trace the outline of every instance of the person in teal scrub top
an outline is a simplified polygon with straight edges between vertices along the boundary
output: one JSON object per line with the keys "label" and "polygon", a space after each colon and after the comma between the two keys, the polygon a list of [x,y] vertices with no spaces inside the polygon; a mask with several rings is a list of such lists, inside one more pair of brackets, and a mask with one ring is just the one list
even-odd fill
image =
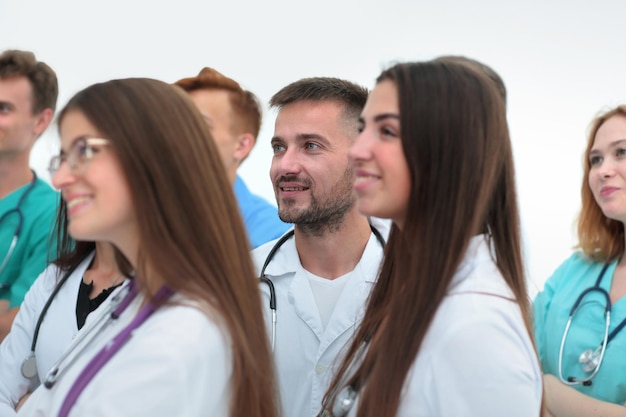
{"label": "person in teal scrub top", "polygon": [[58,195],[46,182],[38,178],[29,166],[31,150],[35,142],[51,122],[56,104],[58,93],[57,79],[53,70],[46,64],[37,60],[30,51],[7,50],[0,54],[0,341],[6,336],[25,294],[56,251],[50,238],[55,218]]}
{"label": "person in teal scrub top", "polygon": [[[624,224],[626,220],[626,104],[606,111],[595,118],[591,125],[584,161],[584,176],[582,186],[582,207],[578,222],[578,250],[556,269],[534,301],[535,336],[546,382],[546,405],[552,416],[626,415],[626,349],[626,269]],[[605,312],[610,310],[610,319]]]}

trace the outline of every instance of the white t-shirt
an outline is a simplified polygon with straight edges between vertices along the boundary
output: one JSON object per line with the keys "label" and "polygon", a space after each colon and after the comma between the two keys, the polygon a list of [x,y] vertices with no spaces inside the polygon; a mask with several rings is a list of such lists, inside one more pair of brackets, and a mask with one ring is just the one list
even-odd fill
{"label": "white t-shirt", "polygon": [[318,308],[323,327],[326,328],[327,324],[344,289],[352,274],[352,271],[342,276],[332,280],[320,277],[305,270],[314,298]]}

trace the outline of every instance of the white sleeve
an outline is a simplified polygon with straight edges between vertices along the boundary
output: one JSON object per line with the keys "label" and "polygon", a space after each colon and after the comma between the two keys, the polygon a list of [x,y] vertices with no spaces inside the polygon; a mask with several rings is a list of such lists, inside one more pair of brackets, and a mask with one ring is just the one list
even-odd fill
{"label": "white sleeve", "polygon": [[155,313],[154,320],[146,321],[123,348],[117,353],[88,385],[71,411],[70,416],[113,417],[125,416],[142,417],[187,417],[204,416],[227,417],[230,404],[231,390],[232,364],[230,344],[225,338],[221,330],[208,319],[205,314],[191,308],[176,307]]}
{"label": "white sleeve", "polygon": [[21,366],[24,360],[30,355],[32,342],[37,320],[42,309],[55,285],[58,270],[56,266],[51,264],[41,273],[26,294],[19,311],[12,325],[11,330],[0,346],[0,417],[15,416],[15,405],[22,397],[30,391],[32,385],[38,382],[33,382],[23,376],[21,372]]}
{"label": "white sleeve", "polygon": [[429,364],[427,380],[424,397],[435,415],[462,417],[526,417],[539,416],[542,392],[541,377],[537,359],[526,331],[520,321],[511,317],[494,315],[490,318],[484,316],[464,321],[463,325],[446,334]]}

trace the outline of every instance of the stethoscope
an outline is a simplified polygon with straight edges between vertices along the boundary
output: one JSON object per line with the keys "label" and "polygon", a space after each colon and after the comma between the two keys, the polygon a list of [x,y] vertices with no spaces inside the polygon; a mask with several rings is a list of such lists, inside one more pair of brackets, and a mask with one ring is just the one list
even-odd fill
{"label": "stethoscope", "polygon": [[[24,193],[21,195],[15,208],[9,210],[0,217],[0,224],[10,215],[13,214],[17,214],[17,224],[15,227],[14,233],[8,250],[0,266],[0,276],[4,272],[15,249],[21,233],[24,220],[24,214],[21,208],[23,203],[36,185],[37,180],[37,176],[35,172],[31,170],[33,174],[33,178]],[[5,283],[0,283],[0,290],[6,289],[10,288],[11,284]]]}
{"label": "stethoscope", "polygon": [[21,368],[21,372],[24,377],[28,379],[35,377],[38,373],[35,354],[36,347],[40,329],[43,321],[46,316],[53,301],[61,289],[79,265],[86,259],[84,257],[82,260],[71,267],[65,274],[58,283],[49,297],[40,314],[37,321],[31,345],[31,349],[29,354],[22,363]]}
{"label": "stethoscope", "polygon": [[[89,327],[85,327],[77,336],[65,352],[52,367],[45,377],[43,384],[47,389],[51,389],[65,372],[70,367],[101,331],[112,322],[118,319],[136,297],[138,293],[134,278],[126,285],[122,287],[118,293],[113,296],[107,309],[103,310],[93,321]],[[59,416],[67,416],[74,403],[91,380],[131,337],[133,332],[151,316],[161,304],[171,297],[174,293],[168,286],[164,285],[157,292],[152,301],[141,308],[133,320],[118,334],[101,349],[82,370],[68,392],[60,410]],[[83,345],[80,349],[76,349],[79,345]]]}
{"label": "stethoscope", "polygon": [[[271,311],[271,318],[272,322],[271,329],[271,345],[273,351],[275,347],[276,329],[277,316],[276,299],[274,283],[266,276],[265,271],[271,261],[276,253],[282,246],[285,242],[294,236],[294,230],[292,229],[284,235],[277,241],[268,254],[263,265],[259,276],[259,280],[268,286],[270,295],[269,300],[269,307]],[[381,233],[370,223],[371,231],[384,249],[386,243]]]}
{"label": "stethoscope", "polygon": [[369,337],[367,337],[365,341],[360,345],[352,360],[348,366],[337,387],[332,393],[330,397],[333,401],[331,405],[332,414],[329,409],[323,409],[318,415],[318,417],[345,417],[352,408],[357,399],[359,387],[356,383],[347,385],[346,383],[347,379],[351,376],[356,365],[360,363],[364,355],[369,343]]}
{"label": "stethoscope", "polygon": [[[112,297],[109,306],[101,311],[93,320],[90,326],[84,328],[79,332],[65,352],[54,364],[46,375],[43,384],[48,389],[52,388],[60,377],[75,361],[84,348],[90,344],[100,331],[119,317],[121,313],[125,310],[136,295],[134,280],[131,280],[128,284],[121,288],[119,292]],[[84,344],[82,349],[76,349],[80,344]]]}
{"label": "stethoscope", "polygon": [[[592,380],[598,372],[603,361],[607,346],[612,339],[626,326],[626,318],[609,334],[610,320],[610,313],[612,305],[609,293],[604,289],[599,286],[609,265],[607,262],[600,272],[594,286],[588,288],[581,293],[572,307],[570,311],[569,315],[561,341],[558,360],[558,366],[559,378],[564,384],[571,385],[576,385],[581,384],[585,386],[592,386]],[[584,372],[591,374],[584,378],[576,378],[572,376],[564,378],[562,364],[565,343],[573,318],[581,303],[584,297],[593,292],[599,292],[605,299],[605,326],[603,340],[595,350],[591,349],[584,350],[579,357],[579,362]]]}
{"label": "stethoscope", "polygon": [[[142,307],[130,323],[98,352],[83,369],[74,382],[67,394],[58,414],[59,417],[66,417],[81,393],[95,376],[106,364],[124,345],[130,338],[135,330],[139,327],[166,301],[174,294],[173,290],[164,284],[156,293],[151,301]],[[113,320],[117,320],[136,297],[138,292],[134,279],[123,288],[123,292],[116,294],[116,300],[111,300],[112,311],[105,315],[105,320],[103,326],[98,326],[100,329]],[[61,373],[59,365],[54,365],[44,383],[45,388],[51,388],[58,379]],[[85,347],[93,340],[93,336],[86,342]],[[93,333],[92,329],[97,326],[91,326],[89,333]],[[72,362],[77,356],[79,352],[72,357]],[[73,342],[72,347],[77,344]],[[64,358],[58,361],[62,362]]]}

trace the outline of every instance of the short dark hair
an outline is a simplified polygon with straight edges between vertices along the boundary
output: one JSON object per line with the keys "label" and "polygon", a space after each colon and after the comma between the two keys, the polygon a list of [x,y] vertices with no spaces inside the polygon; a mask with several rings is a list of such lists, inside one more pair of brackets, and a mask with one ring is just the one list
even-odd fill
{"label": "short dark hair", "polygon": [[29,80],[32,90],[32,113],[37,114],[48,108],[55,110],[58,96],[58,82],[55,72],[45,63],[37,60],[34,54],[28,51],[14,50],[6,50],[0,56],[0,79],[6,79],[23,76]]}
{"label": "short dark hair", "polygon": [[346,80],[332,77],[312,77],[302,79],[294,82],[284,87],[272,96],[269,102],[270,107],[279,109],[291,103],[302,101],[334,101],[343,105],[344,109],[344,118],[357,121],[368,97],[368,92],[367,88]]}

